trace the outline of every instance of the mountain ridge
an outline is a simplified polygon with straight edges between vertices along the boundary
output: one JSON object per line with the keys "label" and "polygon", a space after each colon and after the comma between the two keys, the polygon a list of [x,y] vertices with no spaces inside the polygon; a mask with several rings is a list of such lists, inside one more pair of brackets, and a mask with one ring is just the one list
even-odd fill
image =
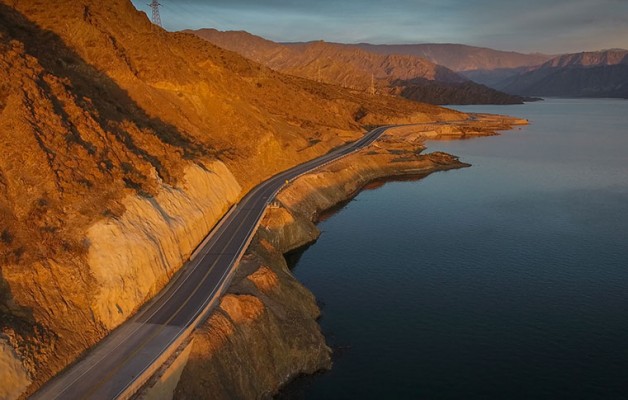
{"label": "mountain ridge", "polygon": [[449,68],[457,72],[503,68],[513,68],[540,64],[553,56],[538,53],[529,54],[510,51],[502,51],[484,47],[480,47],[461,44],[445,43],[405,44],[379,45],[360,43],[359,47],[383,54],[404,54],[424,57],[435,63]]}
{"label": "mountain ridge", "polygon": [[565,54],[551,59],[537,67],[527,69],[496,83],[495,87],[510,93],[533,96],[580,97],[605,97],[628,98],[628,51],[621,49],[613,49],[594,52],[585,52]]}
{"label": "mountain ridge", "polygon": [[620,49],[609,49],[605,50],[581,52],[564,54],[553,58],[542,64],[539,68],[560,67],[578,66],[581,67],[602,66],[622,64],[628,64],[628,50]]}
{"label": "mountain ridge", "polygon": [[362,91],[375,91],[386,94],[400,95],[409,99],[435,104],[470,104],[477,103],[516,104],[522,102],[522,98],[512,97],[475,83],[447,68],[420,57],[394,54],[384,55],[366,51],[354,45],[331,43],[320,41],[284,44],[270,41],[243,31],[229,31],[223,32],[213,29],[203,29],[194,31],[188,30],[183,32],[194,34],[217,45],[239,53],[278,71]]}

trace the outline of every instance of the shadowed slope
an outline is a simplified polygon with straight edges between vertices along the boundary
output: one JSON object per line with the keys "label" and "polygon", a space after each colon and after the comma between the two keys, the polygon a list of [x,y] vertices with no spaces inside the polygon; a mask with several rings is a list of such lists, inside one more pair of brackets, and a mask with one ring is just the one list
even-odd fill
{"label": "shadowed slope", "polygon": [[540,66],[529,70],[499,82],[495,85],[507,92],[523,95],[551,96],[562,97],[605,97],[628,98],[628,51],[617,49],[597,52],[587,52],[563,55],[552,59]]}

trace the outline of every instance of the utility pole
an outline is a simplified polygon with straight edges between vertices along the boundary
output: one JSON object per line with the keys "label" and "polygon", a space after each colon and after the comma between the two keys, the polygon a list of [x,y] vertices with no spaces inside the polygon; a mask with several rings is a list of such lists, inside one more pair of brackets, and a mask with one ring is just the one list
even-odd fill
{"label": "utility pole", "polygon": [[159,7],[162,5],[157,1],[159,0],[152,0],[152,2],[148,5],[151,7],[152,11],[152,23],[156,25],[162,27],[161,19],[160,16],[159,11]]}

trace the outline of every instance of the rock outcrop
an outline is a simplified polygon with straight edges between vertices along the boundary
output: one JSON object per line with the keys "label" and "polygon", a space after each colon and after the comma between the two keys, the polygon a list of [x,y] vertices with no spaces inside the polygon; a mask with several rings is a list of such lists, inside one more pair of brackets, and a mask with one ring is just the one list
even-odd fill
{"label": "rock outcrop", "polygon": [[[104,218],[89,227],[85,235],[86,254],[82,265],[64,265],[53,259],[31,264],[28,269],[18,264],[6,264],[2,266],[2,275],[11,290],[11,296],[5,303],[14,307],[3,327],[2,335],[10,339],[9,346],[2,346],[2,358],[15,367],[0,369],[0,380],[7,381],[24,389],[24,379],[16,379],[20,370],[16,365],[22,365],[28,381],[42,374],[47,365],[54,365],[62,360],[71,361],[77,347],[88,344],[123,322],[165,285],[231,204],[239,198],[242,189],[231,173],[220,161],[201,166],[193,165],[186,169],[183,178],[175,185],[162,184],[153,196],[130,195],[121,201],[124,211],[116,217]],[[46,314],[48,324],[29,324],[28,309],[38,309]]]}
{"label": "rock outcrop", "polygon": [[119,218],[102,220],[88,228],[87,239],[90,243],[87,260],[97,293],[92,298],[91,309],[95,318],[108,329],[113,329],[129,317],[141,305],[169,281],[179,266],[185,262],[196,247],[230,206],[240,197],[241,189],[231,172],[220,161],[204,166],[192,166],[187,169],[179,185],[173,187],[165,186],[159,189],[154,197],[131,196],[123,200],[125,211]]}
{"label": "rock outcrop", "polygon": [[10,399],[19,397],[27,388],[31,382],[28,372],[15,352],[13,347],[4,339],[0,339],[0,364],[2,367],[2,372],[0,375],[0,399]]}
{"label": "rock outcrop", "polygon": [[291,274],[280,252],[264,239],[256,239],[241,263],[234,282],[218,307],[205,324],[194,332],[190,357],[175,392],[175,398],[184,399],[253,399],[267,397],[294,376],[301,373],[312,373],[331,366],[331,353],[316,322],[320,312],[311,293],[295,280]]}

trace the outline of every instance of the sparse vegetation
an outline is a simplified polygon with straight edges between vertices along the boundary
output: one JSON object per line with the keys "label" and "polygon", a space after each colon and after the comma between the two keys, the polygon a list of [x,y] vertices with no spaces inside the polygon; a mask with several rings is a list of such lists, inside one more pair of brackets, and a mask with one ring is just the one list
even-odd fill
{"label": "sparse vegetation", "polygon": [[5,244],[8,245],[10,245],[13,241],[13,236],[11,233],[8,229],[4,229],[0,234],[0,241]]}
{"label": "sparse vegetation", "polygon": [[354,114],[354,119],[356,122],[360,122],[368,113],[368,111],[362,106],[360,106]]}
{"label": "sparse vegetation", "polygon": [[437,105],[454,104],[519,104],[523,103],[524,98],[517,96],[509,95],[487,87],[472,82],[460,83],[438,83],[426,80],[413,80],[411,81],[401,81],[396,83],[400,88],[400,92],[401,96],[409,99]]}

